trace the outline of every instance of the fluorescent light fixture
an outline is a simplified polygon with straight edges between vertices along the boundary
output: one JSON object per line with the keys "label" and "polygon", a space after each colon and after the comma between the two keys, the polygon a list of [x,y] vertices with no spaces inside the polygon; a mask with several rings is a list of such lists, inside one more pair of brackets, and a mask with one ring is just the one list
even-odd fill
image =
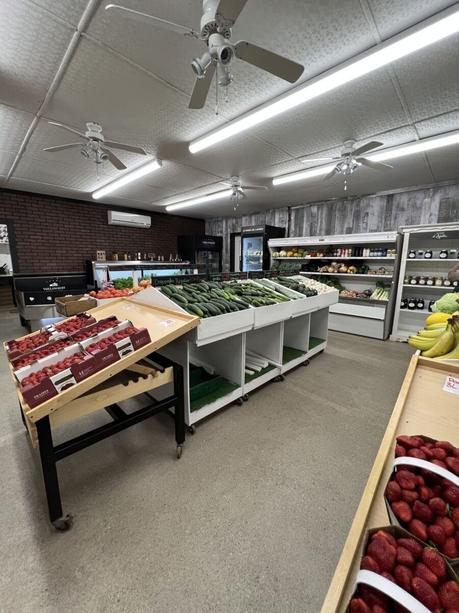
{"label": "fluorescent light fixture", "polygon": [[411,29],[412,33],[405,33],[398,35],[351,60],[341,65],[343,67],[328,72],[325,76],[316,78],[297,88],[293,92],[246,115],[225,125],[221,128],[190,143],[189,147],[190,153],[196,153],[212,146],[319,96],[354,80],[423,48],[442,40],[449,36],[459,32],[459,10],[448,9],[445,17],[423,27],[416,26]]}
{"label": "fluorescent light fixture", "polygon": [[217,192],[204,196],[182,201],[177,203],[166,206],[166,211],[170,212],[181,209],[194,206],[199,204],[203,204],[232,196],[233,190],[231,189],[221,191]]}
{"label": "fluorescent light fixture", "polygon": [[125,174],[120,178],[97,190],[92,193],[92,197],[97,200],[116,190],[117,190],[132,182],[137,180],[150,173],[161,168],[162,164],[161,160],[154,160],[132,171]]}
{"label": "fluorescent light fixture", "polygon": [[[363,156],[373,161],[382,161],[395,159],[456,144],[459,144],[459,130],[445,135],[432,137],[373,153]],[[327,174],[335,167],[335,164],[327,164],[327,165],[309,169],[276,177],[272,181],[274,186],[300,181]],[[307,159],[303,161],[307,162]]]}

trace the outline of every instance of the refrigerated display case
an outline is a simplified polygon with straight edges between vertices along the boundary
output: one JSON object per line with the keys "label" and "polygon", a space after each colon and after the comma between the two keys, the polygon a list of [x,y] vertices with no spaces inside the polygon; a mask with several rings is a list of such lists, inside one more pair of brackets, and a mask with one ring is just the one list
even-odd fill
{"label": "refrigerated display case", "polygon": [[178,237],[178,250],[182,258],[188,260],[193,264],[197,265],[205,272],[209,274],[214,274],[222,271],[222,260],[223,238],[219,237],[203,235],[184,235]]}
{"label": "refrigerated display case", "polygon": [[241,272],[257,272],[270,269],[270,254],[268,244],[268,240],[276,238],[283,238],[285,235],[285,228],[265,225],[255,226],[243,227],[241,230]]}
{"label": "refrigerated display case", "polygon": [[176,262],[160,262],[136,260],[132,261],[87,261],[86,264],[88,285],[93,286],[97,289],[102,289],[107,282],[111,282],[121,278],[133,278],[133,287],[136,287],[142,278],[161,277],[165,276],[169,277],[177,275],[180,276],[198,274],[198,268],[186,261]]}

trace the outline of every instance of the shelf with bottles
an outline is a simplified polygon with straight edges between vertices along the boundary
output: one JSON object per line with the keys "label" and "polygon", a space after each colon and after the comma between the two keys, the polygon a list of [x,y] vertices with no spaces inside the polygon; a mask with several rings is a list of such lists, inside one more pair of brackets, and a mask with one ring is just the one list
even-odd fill
{"label": "shelf with bottles", "polygon": [[400,313],[404,313],[406,312],[411,313],[415,312],[428,314],[432,312],[432,308],[436,300],[428,300],[421,296],[417,297],[413,296],[411,297],[406,297],[402,298],[400,305]]}
{"label": "shelf with bottles", "polygon": [[273,259],[303,259],[307,260],[314,259],[330,259],[347,260],[352,259],[365,260],[369,259],[382,260],[394,260],[396,257],[396,249],[385,247],[370,247],[353,246],[349,247],[335,247],[323,249],[313,249],[298,247],[287,248],[278,250],[273,250],[271,255]]}
{"label": "shelf with bottles", "polygon": [[438,289],[443,289],[453,291],[459,283],[458,281],[451,281],[446,274],[441,276],[409,275],[405,275],[403,282],[403,287]]}
{"label": "shelf with bottles", "polygon": [[458,256],[459,254],[457,247],[449,248],[445,247],[441,248],[436,247],[436,248],[419,249],[411,248],[408,250],[407,257],[408,262],[414,261],[418,262],[427,260],[437,262],[449,261],[452,262],[459,262]]}

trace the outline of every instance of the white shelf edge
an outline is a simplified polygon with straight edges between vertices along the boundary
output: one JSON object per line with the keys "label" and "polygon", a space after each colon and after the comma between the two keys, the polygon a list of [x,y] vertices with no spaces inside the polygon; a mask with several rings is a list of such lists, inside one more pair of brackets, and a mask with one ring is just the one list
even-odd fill
{"label": "white shelf edge", "polygon": [[437,291],[454,291],[454,287],[450,286],[432,286],[416,284],[403,284],[403,288],[404,287],[412,289],[427,289]]}
{"label": "white shelf edge", "polygon": [[383,257],[370,256],[366,257],[362,256],[354,256],[356,257],[348,256],[326,256],[322,257],[318,256],[303,256],[299,257],[295,256],[272,256],[273,260],[331,260],[374,260],[378,261],[383,260],[394,260],[397,258],[393,256],[381,256]]}
{"label": "white shelf edge", "polygon": [[406,262],[408,263],[417,262],[446,262],[444,263],[451,262],[459,262],[459,259],[447,258],[406,258]]}
{"label": "white shelf edge", "polygon": [[433,313],[432,312],[425,309],[421,310],[399,309],[400,313],[420,314],[426,315],[430,315]]}
{"label": "white shelf edge", "polygon": [[333,276],[339,276],[353,277],[360,278],[358,277],[367,278],[377,278],[392,279],[394,275],[381,275],[375,274],[353,273],[337,273],[319,272],[305,271],[301,271],[302,274],[306,276],[307,275]]}

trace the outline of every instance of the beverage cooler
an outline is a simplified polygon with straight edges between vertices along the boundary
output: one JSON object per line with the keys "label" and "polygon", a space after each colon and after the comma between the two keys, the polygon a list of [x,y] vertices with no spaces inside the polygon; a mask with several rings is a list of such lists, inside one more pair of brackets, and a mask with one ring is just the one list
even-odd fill
{"label": "beverage cooler", "polygon": [[132,261],[124,260],[114,261],[86,261],[87,279],[88,285],[97,289],[102,289],[106,283],[118,280],[132,280],[131,286],[136,287],[142,278],[181,276],[197,274],[198,270],[187,261],[171,262],[163,262],[136,260]]}
{"label": "beverage cooler", "polygon": [[222,237],[209,236],[205,235],[186,235],[178,237],[178,250],[181,257],[195,264],[201,268],[207,273],[218,273],[222,271],[222,255],[223,241]]}
{"label": "beverage cooler", "polygon": [[270,253],[268,243],[269,239],[285,237],[285,228],[278,227],[267,225],[244,227],[241,230],[241,272],[254,272],[266,270],[270,269]]}

